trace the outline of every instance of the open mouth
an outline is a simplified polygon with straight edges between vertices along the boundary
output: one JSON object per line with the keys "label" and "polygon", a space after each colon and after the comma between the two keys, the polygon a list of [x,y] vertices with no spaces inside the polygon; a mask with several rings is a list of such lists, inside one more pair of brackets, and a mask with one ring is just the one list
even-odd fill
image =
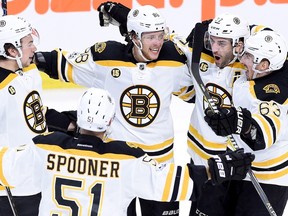
{"label": "open mouth", "polygon": [[152,48],[154,49],[150,49],[150,51],[156,54],[160,51],[159,50],[158,48]]}

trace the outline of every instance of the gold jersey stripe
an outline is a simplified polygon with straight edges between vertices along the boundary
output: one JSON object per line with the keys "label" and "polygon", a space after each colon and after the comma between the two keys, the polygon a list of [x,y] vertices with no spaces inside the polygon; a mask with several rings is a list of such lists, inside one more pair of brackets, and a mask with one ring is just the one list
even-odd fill
{"label": "gold jersey stripe", "polygon": [[169,196],[170,190],[172,183],[173,178],[175,169],[175,164],[171,164],[170,167],[170,169],[166,179],[166,183],[164,189],[163,195],[162,197],[162,201],[170,201],[168,200]]}

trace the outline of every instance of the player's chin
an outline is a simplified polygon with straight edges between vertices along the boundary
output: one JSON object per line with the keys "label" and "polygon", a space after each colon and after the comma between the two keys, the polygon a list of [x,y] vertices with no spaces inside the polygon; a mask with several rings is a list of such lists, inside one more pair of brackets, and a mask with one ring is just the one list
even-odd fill
{"label": "player's chin", "polygon": [[149,55],[149,59],[153,60],[157,60],[159,56],[159,52],[155,53],[156,52],[150,52]]}
{"label": "player's chin", "polygon": [[215,58],[215,63],[217,67],[221,68],[222,66],[223,65],[221,60],[216,60]]}

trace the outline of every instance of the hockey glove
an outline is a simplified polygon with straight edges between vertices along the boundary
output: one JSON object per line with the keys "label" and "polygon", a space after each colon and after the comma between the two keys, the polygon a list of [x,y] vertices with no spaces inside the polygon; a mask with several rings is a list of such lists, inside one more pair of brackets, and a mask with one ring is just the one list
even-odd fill
{"label": "hockey glove", "polygon": [[209,159],[208,158],[209,171],[211,175],[211,180],[213,185],[221,184],[223,182],[229,180],[241,180],[245,178],[248,171],[251,167],[251,164],[255,157],[253,154],[249,153],[244,153],[244,149],[238,149],[237,151],[233,152],[231,151],[224,154],[221,154],[216,156]]}
{"label": "hockey glove", "polygon": [[108,1],[99,5],[97,9],[99,12],[99,16],[100,26],[109,26],[109,24],[119,26],[119,29],[122,36],[126,36],[128,32],[127,29],[127,17],[130,10],[130,8],[128,8],[120,3]]}
{"label": "hockey glove", "polygon": [[[77,119],[77,111],[73,110],[71,111],[67,111],[59,112],[53,109],[48,109],[45,114],[46,122],[48,127],[48,131],[59,131],[64,132],[70,135],[74,135],[75,134],[77,129],[76,125]],[[70,127],[73,125],[74,125],[74,127]]]}
{"label": "hockey glove", "polygon": [[227,136],[231,134],[245,134],[249,132],[251,127],[252,119],[250,111],[244,108],[238,107],[237,110],[234,106],[230,108],[218,108],[219,112],[217,113],[213,112],[209,107],[205,111],[205,115],[204,119],[216,134],[220,136]]}
{"label": "hockey glove", "polygon": [[[194,28],[193,28],[190,33],[186,39],[187,43],[188,41],[189,47],[193,47],[193,44],[192,43],[194,39],[194,30],[195,32]],[[210,20],[206,20],[202,21],[203,27],[207,30],[208,30],[208,26],[212,21],[212,19],[208,19]]]}

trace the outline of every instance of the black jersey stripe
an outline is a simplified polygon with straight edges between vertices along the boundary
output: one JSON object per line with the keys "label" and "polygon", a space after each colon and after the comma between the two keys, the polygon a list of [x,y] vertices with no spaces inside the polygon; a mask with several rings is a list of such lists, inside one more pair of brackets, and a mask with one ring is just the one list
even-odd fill
{"label": "black jersey stripe", "polygon": [[182,167],[177,167],[176,175],[175,178],[173,190],[171,198],[170,202],[171,201],[175,201],[177,198],[177,196],[179,192],[180,178],[181,180]]}
{"label": "black jersey stripe", "polygon": [[166,148],[159,151],[147,152],[146,150],[146,153],[150,156],[154,157],[156,156],[160,156],[164,155],[172,150],[173,148],[174,143],[171,144],[167,147]]}
{"label": "black jersey stripe", "polygon": [[260,172],[265,172],[278,171],[287,167],[288,165],[288,160],[286,160],[286,161],[282,163],[277,165],[278,166],[273,166],[266,168],[261,168],[253,166],[251,167],[253,171],[254,170]]}
{"label": "black jersey stripe", "polygon": [[268,117],[264,115],[265,120],[268,122],[271,127],[270,128],[272,129],[273,137],[273,143],[275,143],[276,139],[276,128],[272,120]]}
{"label": "black jersey stripe", "polygon": [[199,142],[197,140],[189,131],[188,133],[188,137],[193,143],[197,145],[197,147],[207,154],[212,155],[216,155],[221,154],[226,152],[224,151],[215,151],[204,148],[204,146]]}

